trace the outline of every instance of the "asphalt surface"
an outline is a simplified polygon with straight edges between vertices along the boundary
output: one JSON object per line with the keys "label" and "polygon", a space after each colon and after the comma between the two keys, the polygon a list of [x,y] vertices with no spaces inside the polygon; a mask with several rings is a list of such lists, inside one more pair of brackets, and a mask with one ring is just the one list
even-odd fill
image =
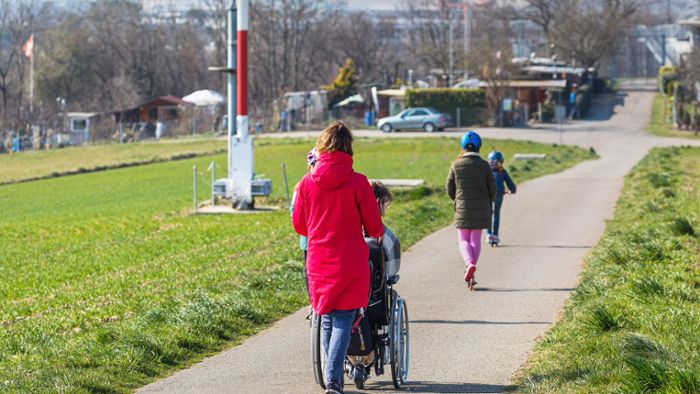
{"label": "asphalt surface", "polygon": [[[525,361],[535,342],[555,321],[566,299],[575,288],[584,257],[603,234],[606,219],[611,217],[626,174],[653,146],[695,144],[683,140],[652,137],[643,132],[650,116],[653,92],[628,86],[630,90],[598,102],[589,119],[565,125],[563,143],[595,148],[602,158],[582,163],[564,172],[542,177],[519,185],[518,194],[506,196],[502,213],[501,247],[493,248],[484,245],[476,274],[478,283],[476,291],[470,292],[462,281],[464,265],[459,255],[456,232],[451,226],[438,231],[414,245],[403,257],[400,283],[396,288],[409,304],[411,355],[409,382],[401,391],[416,393],[498,393],[508,389],[513,376]],[[309,327],[304,308],[239,346],[212,357],[142,389],[141,393],[322,393],[314,382],[310,364]],[[556,128],[543,129],[485,129],[479,131],[485,137],[526,139],[545,142],[559,142],[560,135]],[[365,392],[394,393],[389,370],[386,375],[369,379]],[[434,136],[418,133],[394,133],[387,135],[374,131],[363,131],[355,134],[397,138],[408,136]],[[348,393],[359,392],[349,383],[346,387]],[[461,131],[435,134],[461,136]]]}

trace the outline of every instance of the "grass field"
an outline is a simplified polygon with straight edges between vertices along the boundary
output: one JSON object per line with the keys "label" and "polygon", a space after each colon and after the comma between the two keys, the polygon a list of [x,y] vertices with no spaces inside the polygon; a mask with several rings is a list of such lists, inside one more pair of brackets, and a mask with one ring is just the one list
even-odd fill
{"label": "grass field", "polygon": [[[0,392],[127,392],[174,369],[238,342],[306,303],[301,255],[287,210],[266,214],[226,216],[189,216],[192,200],[192,164],[204,170],[212,159],[225,168],[225,155],[213,156],[0,186],[0,258],[0,342]],[[451,160],[457,155],[455,139],[358,140],[355,144],[356,168],[374,178],[424,178],[428,186],[399,193],[386,221],[407,246],[451,221],[451,206],[442,187]],[[270,203],[284,204],[280,165],[286,162],[290,179],[298,180],[305,170],[305,157],[313,142],[307,140],[258,142],[256,150],[257,171],[272,178],[276,189]],[[486,141],[485,152],[497,146],[510,158],[514,152],[547,152],[548,160],[510,165],[514,177],[519,181],[563,169],[595,155],[584,149],[509,141]],[[208,184],[200,182],[200,195],[207,196]]]}
{"label": "grass field", "polygon": [[560,322],[543,337],[519,380],[520,392],[540,393],[700,393],[700,244],[698,240],[700,227],[700,149],[655,149],[629,174],[613,220],[609,222],[605,235],[589,256],[579,286],[567,304]]}
{"label": "grass field", "polygon": [[225,140],[219,139],[196,139],[168,140],[122,144],[96,145],[81,147],[58,149],[47,151],[29,151],[13,154],[6,154],[0,155],[0,185],[30,179],[39,179],[73,173],[78,173],[123,165],[142,164],[153,162],[167,161],[174,158],[223,152],[227,149]]}
{"label": "grass field", "polygon": [[676,129],[670,124],[665,121],[666,112],[665,111],[665,103],[666,97],[660,94],[657,94],[654,99],[652,110],[652,116],[647,128],[647,130],[650,134],[667,137],[675,137],[693,139],[700,139],[700,134],[693,131]]}

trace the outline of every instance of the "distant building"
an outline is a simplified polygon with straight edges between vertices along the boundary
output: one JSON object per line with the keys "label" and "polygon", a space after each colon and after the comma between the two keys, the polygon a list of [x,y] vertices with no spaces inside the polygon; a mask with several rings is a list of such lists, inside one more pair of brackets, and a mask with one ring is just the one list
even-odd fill
{"label": "distant building", "polygon": [[102,114],[89,112],[68,112],[65,117],[64,132],[56,136],[58,145],[82,145],[94,139],[94,132],[97,126],[97,123],[101,121]]}
{"label": "distant building", "polygon": [[135,107],[114,112],[116,122],[130,124],[142,122],[147,123],[149,122],[154,123],[158,121],[166,122],[178,119],[182,110],[187,107],[194,105],[175,96],[168,95],[155,98],[147,102],[141,104]]}

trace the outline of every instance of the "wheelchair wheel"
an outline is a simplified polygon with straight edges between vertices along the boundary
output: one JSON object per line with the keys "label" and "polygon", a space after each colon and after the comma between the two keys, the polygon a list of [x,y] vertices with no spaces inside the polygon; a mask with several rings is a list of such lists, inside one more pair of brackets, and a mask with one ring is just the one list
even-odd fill
{"label": "wheelchair wheel", "polygon": [[393,292],[393,297],[391,318],[390,325],[390,362],[393,384],[396,389],[400,388],[407,381],[409,366],[409,355],[410,351],[409,336],[409,324],[407,308],[405,301],[399,297],[397,293]]}
{"label": "wheelchair wheel", "polygon": [[325,358],[323,348],[321,341],[321,316],[314,312],[313,311],[311,318],[311,343],[312,367],[316,383],[319,384],[322,389],[326,389],[324,379],[324,373],[323,369],[325,365]]}

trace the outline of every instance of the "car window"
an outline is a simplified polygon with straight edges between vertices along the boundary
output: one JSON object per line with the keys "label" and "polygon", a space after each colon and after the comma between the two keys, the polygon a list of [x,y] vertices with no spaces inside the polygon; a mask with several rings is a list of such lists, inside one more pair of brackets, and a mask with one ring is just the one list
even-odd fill
{"label": "car window", "polygon": [[428,110],[434,114],[440,114],[440,110],[439,112],[437,109],[430,107],[428,107],[427,110]]}
{"label": "car window", "polygon": [[413,116],[415,112],[415,110],[408,110],[403,114],[401,115],[402,117]]}
{"label": "car window", "polygon": [[422,116],[429,115],[428,111],[427,111],[423,109],[418,109],[414,110],[411,116]]}

